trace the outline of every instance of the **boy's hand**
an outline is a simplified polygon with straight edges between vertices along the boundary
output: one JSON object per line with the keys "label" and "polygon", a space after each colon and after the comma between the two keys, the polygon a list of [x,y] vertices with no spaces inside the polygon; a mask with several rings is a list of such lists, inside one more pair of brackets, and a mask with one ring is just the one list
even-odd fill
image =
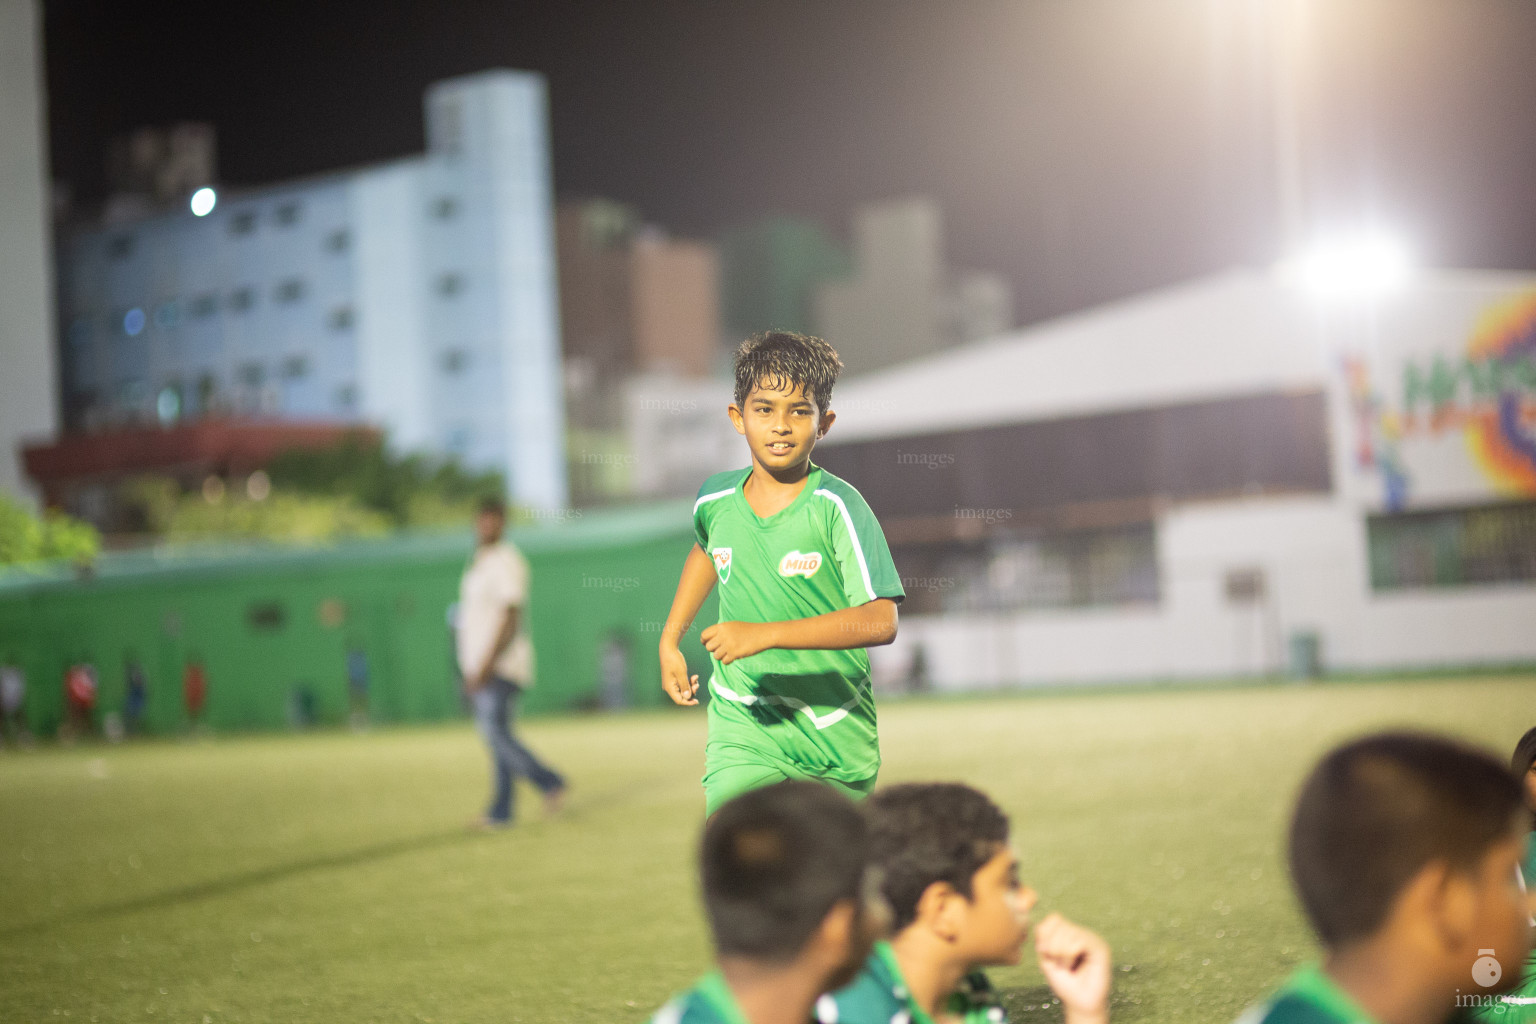
{"label": "boy's hand", "polygon": [[1063,1004],[1066,1024],[1105,1024],[1108,1020],[1108,1000],[1111,982],[1110,948],[1099,935],[1054,913],[1036,925],[1034,936],[1039,966],[1051,989]]}
{"label": "boy's hand", "polygon": [[724,664],[753,655],[771,647],[768,624],[737,621],[724,621],[707,628],[701,635],[701,639],[707,650]]}
{"label": "boy's hand", "polygon": [[674,702],[679,705],[697,705],[698,676],[688,674],[686,661],[680,650],[674,645],[669,648],[664,646],[660,651],[662,681],[664,689]]}

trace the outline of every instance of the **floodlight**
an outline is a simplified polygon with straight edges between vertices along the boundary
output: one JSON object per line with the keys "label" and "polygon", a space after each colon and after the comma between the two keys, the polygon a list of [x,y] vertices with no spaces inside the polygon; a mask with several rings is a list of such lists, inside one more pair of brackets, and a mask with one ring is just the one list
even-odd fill
{"label": "floodlight", "polygon": [[1294,283],[1315,293],[1327,295],[1360,295],[1381,293],[1401,287],[1408,279],[1411,262],[1407,247],[1400,238],[1381,230],[1367,230],[1325,238],[1281,265],[1282,273]]}
{"label": "floodlight", "polygon": [[190,200],[191,212],[198,217],[203,217],[209,214],[215,207],[217,200],[217,196],[214,189],[207,187],[203,187],[194,192]]}

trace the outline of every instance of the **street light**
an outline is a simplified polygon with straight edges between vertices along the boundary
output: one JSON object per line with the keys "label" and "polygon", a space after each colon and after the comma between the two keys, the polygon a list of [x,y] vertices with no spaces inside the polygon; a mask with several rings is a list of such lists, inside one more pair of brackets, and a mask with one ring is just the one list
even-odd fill
{"label": "street light", "polygon": [[1400,288],[1407,282],[1412,263],[1407,245],[1398,236],[1379,229],[1371,229],[1325,237],[1281,264],[1282,275],[1292,283],[1316,294],[1338,296],[1379,294]]}
{"label": "street light", "polygon": [[209,214],[215,207],[217,200],[216,192],[211,187],[204,187],[195,191],[190,199],[190,210],[196,217],[203,217]]}

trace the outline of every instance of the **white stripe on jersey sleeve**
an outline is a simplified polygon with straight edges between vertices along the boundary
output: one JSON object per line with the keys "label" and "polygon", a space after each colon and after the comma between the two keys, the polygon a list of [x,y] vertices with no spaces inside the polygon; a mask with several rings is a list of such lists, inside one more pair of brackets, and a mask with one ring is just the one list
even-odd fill
{"label": "white stripe on jersey sleeve", "polygon": [[727,489],[700,496],[697,500],[693,508],[695,513],[703,503],[733,494],[735,487]]}
{"label": "white stripe on jersey sleeve", "polygon": [[829,498],[838,508],[853,544],[863,581],[869,601],[873,601],[876,597],[862,547],[852,521],[850,513],[842,499],[829,489],[823,488],[814,491],[815,495]]}

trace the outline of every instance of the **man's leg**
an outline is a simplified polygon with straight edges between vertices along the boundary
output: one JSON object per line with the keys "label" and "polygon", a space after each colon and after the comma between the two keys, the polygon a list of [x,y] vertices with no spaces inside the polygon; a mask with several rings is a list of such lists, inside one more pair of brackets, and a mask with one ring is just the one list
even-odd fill
{"label": "man's leg", "polygon": [[508,711],[510,687],[505,681],[493,678],[472,694],[472,702],[477,726],[492,758],[493,796],[486,816],[489,821],[503,823],[511,820],[513,789],[512,784],[514,759],[508,725]]}
{"label": "man's leg", "polygon": [[506,734],[509,762],[513,772],[529,779],[542,792],[547,795],[563,790],[566,782],[558,773],[543,763],[525,746],[520,742],[512,731],[512,725],[515,721],[517,699],[521,694],[521,689],[517,684],[497,678],[508,690],[505,720],[507,724]]}

